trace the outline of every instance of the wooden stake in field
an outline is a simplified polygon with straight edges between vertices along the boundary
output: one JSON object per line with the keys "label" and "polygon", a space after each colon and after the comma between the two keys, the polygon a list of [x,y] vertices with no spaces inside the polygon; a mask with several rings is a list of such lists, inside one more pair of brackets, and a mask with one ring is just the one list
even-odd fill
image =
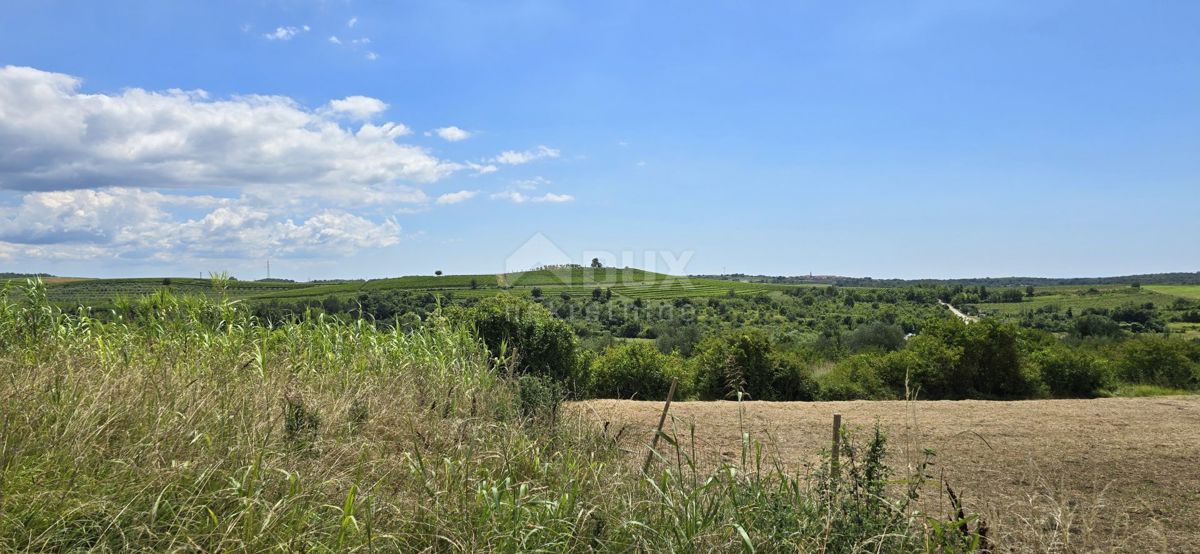
{"label": "wooden stake in field", "polygon": [[840,412],[833,415],[833,426],[832,445],[830,467],[830,476],[836,478],[839,468],[840,438],[841,416]]}
{"label": "wooden stake in field", "polygon": [[676,388],[677,383],[677,379],[673,379],[671,383],[661,415],[654,434],[651,441],[650,448],[642,468],[643,473],[647,472],[651,463],[656,450],[657,443],[661,434]]}

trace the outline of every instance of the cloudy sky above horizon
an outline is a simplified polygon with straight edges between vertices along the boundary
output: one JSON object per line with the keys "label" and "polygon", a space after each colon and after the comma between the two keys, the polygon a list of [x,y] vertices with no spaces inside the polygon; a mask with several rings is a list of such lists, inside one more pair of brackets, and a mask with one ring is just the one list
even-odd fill
{"label": "cloudy sky above horizon", "polygon": [[55,1],[8,3],[0,12],[0,270],[89,276],[196,275],[225,269],[242,278],[262,278],[270,258],[273,276],[300,279],[499,272],[532,236],[574,259],[689,273],[836,274],[873,277],[1072,276],[1200,270],[1200,36],[1194,32],[1200,6],[1190,3],[1079,2],[737,3],[618,2],[388,3],[280,0],[261,2],[125,2],[106,6]]}

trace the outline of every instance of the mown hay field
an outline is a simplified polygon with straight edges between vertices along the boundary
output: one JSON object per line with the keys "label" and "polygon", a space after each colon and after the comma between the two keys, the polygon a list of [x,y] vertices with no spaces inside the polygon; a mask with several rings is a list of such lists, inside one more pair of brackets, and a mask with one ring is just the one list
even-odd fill
{"label": "mown hay field", "polygon": [[[832,414],[840,412],[846,425],[865,436],[878,421],[888,434],[892,466],[920,462],[925,448],[936,452],[934,475],[948,483],[965,498],[966,507],[986,515],[1003,551],[1093,551],[1200,552],[1200,396],[1170,397],[1016,401],[963,401],[745,402],[741,425],[737,402],[683,402],[672,404],[668,432],[673,428],[688,449],[693,424],[697,453],[710,466],[733,461],[740,451],[742,429],[764,445],[767,456],[792,469],[806,470],[830,444]],[[613,429],[624,428],[632,455],[644,456],[644,441],[661,413],[661,402],[598,400],[573,405]],[[936,481],[926,488],[931,499],[945,495]]]}

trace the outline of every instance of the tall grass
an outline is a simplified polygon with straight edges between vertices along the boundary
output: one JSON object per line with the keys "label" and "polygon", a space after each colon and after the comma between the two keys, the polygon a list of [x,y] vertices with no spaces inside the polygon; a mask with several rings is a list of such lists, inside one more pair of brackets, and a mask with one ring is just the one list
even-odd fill
{"label": "tall grass", "polygon": [[845,475],[790,475],[779,467],[763,467],[761,452],[747,439],[742,463],[702,474],[680,436],[666,435],[669,451],[647,476],[611,440],[581,419],[531,417],[506,360],[495,360],[469,330],[440,318],[413,332],[378,328],[366,321],[344,323],[318,316],[275,327],[252,319],[235,301],[159,294],[120,302],[110,318],[63,313],[51,307],[39,283],[0,294],[0,551],[417,551],[629,551],[790,550],[852,552],[970,550],[979,538],[955,533],[956,520],[930,518],[908,509],[908,495],[889,496],[881,435],[860,452],[849,448]]}

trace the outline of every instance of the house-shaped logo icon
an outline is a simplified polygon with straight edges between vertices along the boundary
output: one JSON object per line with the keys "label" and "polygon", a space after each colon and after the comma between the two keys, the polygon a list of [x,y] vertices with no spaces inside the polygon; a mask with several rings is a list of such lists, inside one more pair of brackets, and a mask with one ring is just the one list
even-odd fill
{"label": "house-shaped logo icon", "polygon": [[[506,258],[504,264],[504,273],[508,274],[519,273],[546,266],[559,267],[571,264],[572,260],[565,252],[539,231],[532,236]],[[569,282],[569,270],[565,275],[564,283]]]}

